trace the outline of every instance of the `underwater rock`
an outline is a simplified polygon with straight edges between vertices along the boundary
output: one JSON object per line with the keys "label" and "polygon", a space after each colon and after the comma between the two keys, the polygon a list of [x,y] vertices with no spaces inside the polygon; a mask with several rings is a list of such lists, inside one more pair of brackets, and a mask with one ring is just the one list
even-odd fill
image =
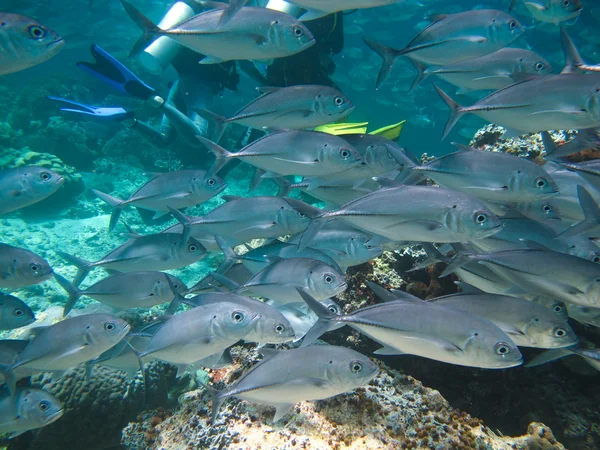
{"label": "underwater rock", "polygon": [[422,448],[445,449],[565,449],[557,441],[548,427],[539,423],[532,423],[524,436],[514,438],[498,436],[476,419],[451,407],[438,391],[425,387],[416,379],[389,368],[380,362],[381,374],[366,387],[323,401],[299,403],[283,421],[272,424],[273,408],[232,399],[225,402],[216,426],[210,427],[210,396],[202,389],[186,393],[179,400],[179,406],[169,418],[159,412],[146,412],[140,421],[132,423],[123,431],[123,444],[136,448],[180,450],[193,448],[254,449],[289,449],[300,448],[333,449],[343,448],[356,449],[418,449]]}
{"label": "underwater rock", "polygon": [[8,450],[29,450],[64,449],[67,442],[69,448],[91,450],[108,448],[119,444],[122,428],[142,411],[168,405],[169,388],[176,384],[175,379],[176,369],[166,364],[153,362],[145,366],[147,387],[140,373],[128,383],[125,373],[97,365],[86,380],[85,366],[80,366],[68,372],[54,381],[51,374],[47,373],[32,377],[31,383],[33,387],[44,389],[57,397],[62,403],[65,410],[64,416],[57,422],[28,434],[23,435],[9,443]]}

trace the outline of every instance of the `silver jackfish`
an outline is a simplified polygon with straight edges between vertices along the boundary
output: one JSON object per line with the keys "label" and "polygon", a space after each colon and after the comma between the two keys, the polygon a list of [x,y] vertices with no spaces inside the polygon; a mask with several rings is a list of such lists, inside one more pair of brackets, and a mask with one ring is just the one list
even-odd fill
{"label": "silver jackfish", "polygon": [[29,325],[35,322],[35,315],[29,306],[24,302],[18,298],[11,295],[0,293],[0,330],[6,330],[15,329]]}
{"label": "silver jackfish", "polygon": [[556,160],[574,153],[578,153],[590,149],[595,149],[600,147],[600,129],[596,128],[592,128],[588,129],[578,130],[578,132],[572,139],[565,143],[558,146],[547,131],[542,132],[542,140],[544,145],[545,159],[551,161]]}
{"label": "silver jackfish", "polygon": [[264,359],[241,377],[231,388],[221,391],[205,386],[213,398],[212,418],[213,424],[216,420],[221,406],[227,398],[234,397],[253,402],[277,407],[273,421],[276,422],[282,418],[299,402],[326,399],[368,384],[379,372],[377,366],[367,357],[351,349],[327,345],[317,345],[309,347],[287,350],[279,350],[264,348],[259,350]]}
{"label": "silver jackfish", "polygon": [[217,304],[212,303],[196,307],[168,318],[154,334],[144,351],[139,354],[140,357],[148,357],[168,362],[177,365],[181,374],[188,366],[212,355],[221,354],[229,347],[245,337],[255,326],[260,316],[246,306],[239,303],[223,301]]}
{"label": "silver jackfish", "polygon": [[0,243],[0,288],[13,289],[29,286],[41,283],[49,279],[53,276],[53,271],[47,261],[34,253],[28,250]]}
{"label": "silver jackfish", "polygon": [[[2,192],[0,204],[0,215],[8,213],[34,204],[48,197],[57,191],[64,183],[65,179],[60,175],[54,171],[43,167],[31,166],[0,170],[0,192]],[[0,63],[0,72],[2,67]]]}
{"label": "silver jackfish", "polygon": [[550,350],[541,353],[535,357],[524,366],[527,367],[534,367],[569,356],[576,355],[581,357],[596,370],[600,371],[600,350],[596,348],[591,350],[575,347],[568,347],[570,348],[565,348]]}
{"label": "silver jackfish", "polygon": [[[295,335],[295,341],[300,341],[318,320],[318,316],[305,304],[287,304],[275,307],[289,320],[294,329]],[[321,301],[332,314],[341,314],[343,310],[341,306],[331,299],[328,299]],[[342,323],[340,327],[344,326]]]}
{"label": "silver jackfish", "polygon": [[151,180],[146,183],[126,200],[121,200],[99,191],[91,190],[94,194],[107,203],[113,208],[109,226],[110,232],[114,229],[124,208],[130,205],[155,212],[154,220],[170,213],[168,207],[175,209],[181,209],[202,203],[216,196],[226,188],[224,181],[215,176],[206,178],[206,171],[196,170],[181,170],[162,174],[155,174]]}
{"label": "silver jackfish", "polygon": [[533,202],[558,195],[558,187],[550,175],[534,162],[507,153],[482,151],[460,145],[461,150],[435,159],[424,165],[415,167],[411,170],[419,172],[446,188],[453,189],[467,193],[485,201],[498,202]]}
{"label": "silver jackfish", "polygon": [[292,258],[284,259],[270,256],[271,264],[259,272],[244,284],[235,289],[239,293],[248,293],[267,298],[277,305],[281,305],[289,303],[303,303],[302,297],[298,293],[298,288],[304,289],[318,300],[324,300],[346,291],[347,285],[344,274],[339,272],[336,268],[317,260],[302,258]]}
{"label": "silver jackfish", "polygon": [[173,290],[183,294],[188,290],[183,282],[174,276],[165,273],[153,271],[142,271],[140,272],[125,272],[112,275],[99,281],[86,289],[79,289],[63,277],[57,274],[54,275],[56,280],[67,292],[69,296],[64,309],[64,315],[68,314],[81,296],[88,296],[97,301],[117,309],[142,308],[150,308],[157,305],[173,301],[176,296]]}
{"label": "silver jackfish", "polygon": [[363,180],[358,187],[353,180],[344,181],[337,179],[330,181],[326,179],[316,178],[305,178],[302,182],[287,184],[285,189],[298,189],[307,194],[317,199],[328,203],[334,206],[339,206],[343,205],[379,189],[380,185],[372,180]]}
{"label": "silver jackfish", "polygon": [[517,346],[544,348],[555,348],[573,346],[579,340],[565,319],[547,307],[521,298],[501,295],[489,294],[462,283],[458,283],[463,292],[430,300],[436,304],[468,312],[487,319],[494,323],[508,335]]}
{"label": "silver jackfish", "polygon": [[87,261],[64,252],[57,252],[61,257],[78,268],[78,272],[72,284],[78,287],[90,271],[96,267],[124,272],[145,271],[161,271],[181,268],[198,262],[207,255],[206,250],[199,242],[192,238],[182,239],[181,234],[169,233],[161,233],[142,236],[133,234],[129,240],[99,260],[94,262]]}
{"label": "silver jackfish", "polygon": [[232,159],[238,159],[254,166],[263,171],[262,178],[270,178],[289,175],[310,176],[320,176],[344,172],[358,166],[362,163],[361,157],[355,149],[343,139],[334,135],[313,131],[293,130],[268,134],[235,153],[230,152],[211,141],[202,137],[198,138],[206,148],[210,150],[216,157],[215,165],[210,169],[209,174],[215,174]]}
{"label": "silver jackfish", "polygon": [[249,103],[229,118],[222,117],[206,110],[194,109],[197,113],[215,123],[215,130],[211,140],[215,142],[219,141],[228,124],[234,123],[258,129],[266,128],[279,129],[307,129],[339,121],[351,113],[355,108],[351,100],[338,90],[332,87],[317,85],[299,85],[301,86],[277,87],[257,87],[257,91],[262,95]]}
{"label": "silver jackfish", "polygon": [[6,433],[12,438],[31,430],[43,427],[52,423],[61,418],[64,412],[62,405],[58,399],[44,390],[32,388],[24,388],[16,391],[14,395],[5,395],[0,398],[0,433]]}
{"label": "silver jackfish", "polygon": [[516,48],[503,48],[488,55],[440,67],[427,67],[418,63],[414,63],[420,73],[412,84],[413,89],[429,76],[434,75],[450,83],[459,88],[457,94],[480,90],[497,90],[502,89],[517,82],[551,73],[552,68],[549,62],[535,52],[529,50]]}
{"label": "silver jackfish", "polygon": [[596,73],[583,74],[575,73],[552,74],[512,85],[491,94],[469,107],[462,107],[437,86],[436,90],[451,110],[451,115],[444,131],[443,138],[447,136],[459,119],[466,114],[473,113],[487,121],[519,132],[526,133],[560,129],[580,129],[600,127],[600,74]]}
{"label": "silver jackfish", "polygon": [[16,381],[36,371],[61,373],[82,363],[95,358],[124,339],[130,329],[130,325],[123,320],[108,314],[89,314],[66,319],[50,326],[38,329],[34,338],[13,363],[2,368],[6,378],[7,385],[10,391],[14,393]]}
{"label": "silver jackfish", "polygon": [[[305,292],[300,292],[305,301],[318,316],[319,320],[304,338],[303,346],[311,343],[325,332],[331,330],[330,324],[346,324],[375,340],[385,347],[374,352],[379,355],[392,355],[411,354],[457,365],[495,369],[513,367],[522,364],[522,357],[517,347],[512,341],[498,326],[486,319],[461,311],[427,302],[396,300],[363,308],[346,315],[335,315]],[[386,297],[392,294],[384,290]]]}
{"label": "silver jackfish", "polygon": [[400,50],[384,46],[374,41],[365,39],[366,44],[383,58],[383,63],[377,79],[377,89],[381,86],[391,71],[393,65],[399,57],[404,56],[423,65],[438,65],[443,66],[468,60],[488,54],[507,46],[519,37],[525,31],[519,22],[508,14],[498,10],[471,10],[455,14],[431,16],[434,22],[418,34],[405,48]]}
{"label": "silver jackfish", "polygon": [[290,0],[290,2],[301,7],[307,11],[300,15],[299,20],[306,21],[313,20],[334,13],[347,10],[365,9],[399,3],[403,0],[329,0],[325,1],[321,0]]}
{"label": "silver jackfish", "polygon": [[[550,23],[558,25],[563,22],[578,18],[583,8],[581,0],[523,0],[524,5],[530,13],[537,21]],[[510,12],[516,7],[518,0],[512,0],[508,11]]]}
{"label": "silver jackfish", "polygon": [[429,186],[398,186],[381,189],[342,206],[339,210],[322,213],[307,228],[300,242],[301,247],[310,246],[310,242],[326,222],[338,218],[356,227],[381,236],[393,241],[446,242],[460,242],[481,239],[488,237],[500,231],[501,222],[489,209],[486,205],[475,197],[455,191]]}
{"label": "silver jackfish", "polygon": [[0,22],[2,26],[0,30],[0,76],[21,71],[44,62],[60,52],[64,46],[64,40],[53,30],[41,24],[36,20],[22,15],[2,12],[0,16]]}
{"label": "silver jackfish", "polygon": [[242,7],[225,25],[220,21],[225,10],[221,8],[210,10],[192,17],[166,30],[162,30],[128,2],[123,0],[121,2],[130,17],[144,33],[135,45],[132,53],[138,53],[152,40],[159,36],[167,36],[184,46],[205,56],[199,63],[204,64],[214,64],[232,60],[261,60],[285,57],[301,52],[315,44],[315,39],[308,28],[289,14],[264,8],[252,7]]}

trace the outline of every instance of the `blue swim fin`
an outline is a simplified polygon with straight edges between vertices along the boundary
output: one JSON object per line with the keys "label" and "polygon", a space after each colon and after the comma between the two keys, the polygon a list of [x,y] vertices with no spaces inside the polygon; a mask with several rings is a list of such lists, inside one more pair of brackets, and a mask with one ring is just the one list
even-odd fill
{"label": "blue swim fin", "polygon": [[94,43],[91,47],[91,53],[95,60],[93,63],[87,62],[79,62],[75,65],[100,79],[123,93],[128,94],[143,100],[147,100],[155,94],[155,90],[143,82],[132,72],[112,56]]}

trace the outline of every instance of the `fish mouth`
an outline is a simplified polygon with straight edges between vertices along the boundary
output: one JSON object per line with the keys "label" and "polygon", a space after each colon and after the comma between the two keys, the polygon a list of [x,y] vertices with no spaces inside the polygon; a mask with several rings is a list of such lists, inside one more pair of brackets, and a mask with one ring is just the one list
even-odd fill
{"label": "fish mouth", "polygon": [[64,39],[60,38],[57,39],[51,42],[46,45],[47,48],[52,48],[58,45],[64,45],[65,43]]}
{"label": "fish mouth", "polygon": [[44,422],[47,424],[51,423],[57,420],[61,417],[62,417],[64,413],[64,409],[61,408],[48,417],[46,421]]}

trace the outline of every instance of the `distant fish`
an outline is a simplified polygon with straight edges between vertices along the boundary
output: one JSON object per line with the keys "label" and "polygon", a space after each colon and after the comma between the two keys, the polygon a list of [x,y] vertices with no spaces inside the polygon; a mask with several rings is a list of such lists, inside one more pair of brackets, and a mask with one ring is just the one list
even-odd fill
{"label": "distant fish", "polygon": [[498,50],[508,45],[518,38],[524,31],[520,23],[508,14],[498,10],[471,10],[455,14],[431,16],[434,22],[419,33],[405,48],[400,50],[388,47],[366,38],[364,42],[384,59],[377,81],[377,89],[381,86],[391,71],[393,65],[398,58],[404,56],[423,65],[429,66],[434,65],[442,66],[456,63],[485,55]]}
{"label": "distant fish", "polygon": [[15,329],[29,325],[35,322],[35,315],[29,306],[21,300],[11,295],[0,293],[0,330],[6,330]]}
{"label": "distant fish", "polygon": [[318,345],[309,347],[287,350],[278,350],[266,348],[258,349],[265,358],[241,377],[232,387],[221,391],[205,386],[213,399],[212,414],[212,423],[216,421],[221,406],[227,398],[234,397],[253,402],[275,406],[277,408],[273,421],[276,422],[285,416],[297,402],[324,399],[347,392],[365,385],[379,373],[377,366],[367,357],[351,349],[327,345]]}
{"label": "distant fish", "polygon": [[0,76],[21,71],[46,61],[61,51],[65,44],[63,39],[53,30],[41,24],[34,19],[17,14],[0,12]]}
{"label": "distant fish", "polygon": [[591,350],[575,347],[567,347],[569,348],[564,348],[549,350],[543,352],[539,354],[526,364],[525,367],[534,367],[569,356],[576,355],[581,357],[596,370],[600,371],[600,350],[596,348]]}
{"label": "distant fish", "polygon": [[569,141],[561,145],[557,145],[547,131],[542,132],[542,141],[544,145],[545,157],[546,160],[553,161],[572,154],[577,153],[590,149],[596,149],[600,148],[600,128],[587,128],[589,129],[578,130],[577,134]]}
{"label": "distant fish", "polygon": [[419,83],[429,76],[434,75],[458,87],[458,94],[479,90],[498,90],[520,81],[552,73],[552,68],[549,62],[536,53],[529,50],[516,48],[503,48],[493,53],[473,59],[452,64],[441,67],[433,67],[429,68],[418,63],[414,63],[420,73],[413,83],[412,88],[416,87]]}
{"label": "distant fish", "polygon": [[[583,8],[581,0],[522,0],[525,6],[536,20],[553,24],[558,25],[563,22],[578,18]],[[508,11],[511,12],[516,7],[518,0],[512,0]]]}
{"label": "distant fish", "polygon": [[109,227],[110,232],[114,229],[124,208],[130,205],[155,212],[154,220],[170,213],[168,208],[181,209],[199,204],[216,196],[226,188],[224,181],[215,176],[205,177],[206,172],[201,170],[182,170],[166,173],[153,174],[153,177],[126,200],[121,200],[99,191],[92,189],[93,193],[113,207]]}
{"label": "distant fish", "polygon": [[337,12],[348,10],[365,9],[399,3],[403,0],[326,0],[290,0],[290,2],[301,7],[307,11],[300,15],[299,20],[306,21],[313,20]]}
{"label": "distant fish", "polygon": [[315,39],[309,29],[289,14],[264,8],[252,7],[243,7],[223,24],[221,20],[225,9],[220,7],[194,16],[166,30],[161,29],[127,1],[120,0],[129,16],[144,33],[133,48],[132,53],[136,53],[141,50],[152,40],[159,36],[167,36],[180,44],[206,56],[199,63],[204,64],[214,64],[232,60],[263,60],[290,56],[310,47],[315,44]]}
{"label": "distant fish", "polygon": [[5,169],[0,172],[0,215],[8,213],[34,204],[48,197],[54,193],[64,184],[66,179],[54,171],[43,167],[33,166],[24,166],[19,168]]}
{"label": "distant fish", "polygon": [[64,252],[56,251],[61,257],[78,268],[78,272],[73,282],[74,286],[79,286],[83,280],[93,268],[98,267],[125,272],[144,271],[161,271],[180,268],[196,263],[207,255],[206,250],[199,242],[192,238],[183,240],[180,234],[170,233],[161,233],[142,236],[138,235],[132,235],[129,240],[109,253],[98,261],[90,262]]}
{"label": "distant fish", "polygon": [[13,289],[29,286],[41,283],[49,279],[53,276],[53,271],[47,261],[34,253],[28,250],[0,243],[0,288]]}
{"label": "distant fish", "polygon": [[549,75],[509,86],[491,94],[471,106],[463,107],[450,98],[446,93],[436,86],[437,91],[451,110],[451,114],[442,137],[446,137],[461,117],[470,113],[475,114],[485,120],[524,134],[548,130],[579,129],[600,127],[600,74],[594,73],[588,74],[566,73],[565,74]]}
{"label": "distant fish", "polygon": [[64,413],[62,405],[58,399],[44,390],[32,388],[19,389],[14,395],[3,395],[0,399],[0,433],[6,433],[12,438],[31,430],[43,427],[52,423],[61,418]]}
{"label": "distant fish", "polygon": [[238,123],[245,126],[260,129],[264,128],[283,129],[307,129],[338,121],[350,114],[355,108],[351,100],[338,90],[332,87],[316,85],[299,85],[301,86],[278,87],[257,87],[257,91],[262,95],[242,108],[230,118],[221,117],[209,111],[197,109],[194,110],[202,116],[215,123],[215,131],[211,140],[218,143],[228,123]]}

